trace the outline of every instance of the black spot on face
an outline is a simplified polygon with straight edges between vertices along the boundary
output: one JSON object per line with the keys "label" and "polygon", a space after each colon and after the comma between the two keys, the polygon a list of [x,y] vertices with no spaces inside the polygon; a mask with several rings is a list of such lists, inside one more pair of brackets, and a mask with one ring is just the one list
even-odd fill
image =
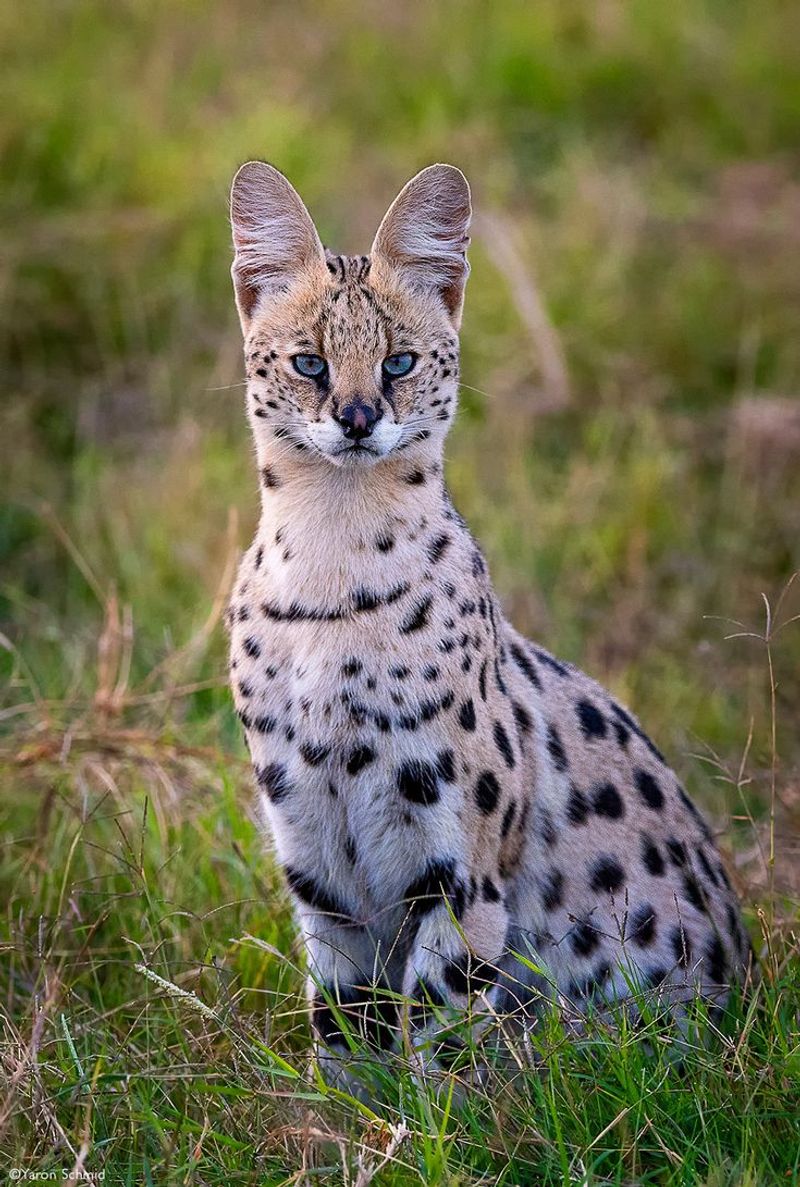
{"label": "black spot on face", "polygon": [[592,794],[592,805],[597,815],[603,817],[614,820],[623,819],[625,812],[625,806],[617,789],[612,783],[604,783],[597,787]]}
{"label": "black spot on face", "polygon": [[417,760],[411,760],[402,764],[398,771],[397,778],[397,790],[407,801],[428,806],[437,802],[440,795],[437,773],[434,767],[430,763]]}
{"label": "black spot on face", "polygon": [[482,896],[485,901],[490,902],[496,902],[500,900],[501,896],[499,891],[492,879],[488,876],[485,876],[482,883]]}
{"label": "black spot on face", "polygon": [[355,776],[367,766],[373,762],[375,758],[375,753],[373,749],[365,744],[354,749],[351,753],[348,759],[346,768],[349,775]]}
{"label": "black spot on face", "polygon": [[414,469],[404,477],[404,481],[410,485],[420,485],[424,484],[426,480],[424,472],[420,469]]}
{"label": "black spot on face", "polygon": [[489,771],[485,771],[480,774],[475,787],[475,799],[478,807],[483,814],[488,815],[496,810],[500,794],[499,784],[494,774]]}
{"label": "black spot on face", "polygon": [[606,719],[593,703],[583,698],[576,706],[576,710],[582,732],[587,741],[603,738],[607,735]]}
{"label": "black spot on face", "polygon": [[596,892],[604,891],[610,893],[614,893],[620,889],[625,881],[625,873],[618,861],[613,856],[603,855],[592,866],[590,878],[590,888]]}
{"label": "black spot on face", "polygon": [[635,784],[647,806],[653,810],[660,811],[665,803],[663,793],[657,781],[649,772],[640,769],[635,772]]}
{"label": "black spot on face", "polygon": [[635,944],[640,947],[648,947],[655,941],[657,930],[657,920],[654,907],[648,902],[638,907],[633,913],[630,919],[630,937]]}
{"label": "black spot on face", "polygon": [[461,705],[458,716],[460,724],[465,731],[473,732],[476,727],[476,715],[473,701],[469,699]]}
{"label": "black spot on face", "polygon": [[269,466],[263,466],[261,473],[263,486],[267,489],[275,489],[280,486],[280,482],[274,470]]}
{"label": "black spot on face", "polygon": [[378,551],[382,553],[388,553],[394,548],[395,540],[391,534],[385,533],[387,534],[380,534],[375,541],[375,546]]}

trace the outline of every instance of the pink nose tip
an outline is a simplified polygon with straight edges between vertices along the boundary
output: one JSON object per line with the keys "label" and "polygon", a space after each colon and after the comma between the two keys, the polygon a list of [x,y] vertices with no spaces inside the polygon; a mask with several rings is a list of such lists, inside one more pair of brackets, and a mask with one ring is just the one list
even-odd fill
{"label": "pink nose tip", "polygon": [[342,409],[336,418],[342,429],[343,434],[347,439],[358,441],[370,436],[375,425],[382,415],[382,410],[371,405],[357,397]]}

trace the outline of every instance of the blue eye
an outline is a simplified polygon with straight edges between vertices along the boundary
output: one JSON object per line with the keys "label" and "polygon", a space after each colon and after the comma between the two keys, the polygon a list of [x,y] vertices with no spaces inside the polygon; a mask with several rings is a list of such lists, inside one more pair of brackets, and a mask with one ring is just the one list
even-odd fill
{"label": "blue eye", "polygon": [[327,362],[320,356],[312,354],[299,354],[294,356],[292,360],[295,369],[301,376],[317,379],[322,378],[327,371]]}
{"label": "blue eye", "polygon": [[392,378],[398,378],[406,375],[412,370],[416,360],[416,356],[409,352],[389,356],[383,361],[382,368],[385,376]]}

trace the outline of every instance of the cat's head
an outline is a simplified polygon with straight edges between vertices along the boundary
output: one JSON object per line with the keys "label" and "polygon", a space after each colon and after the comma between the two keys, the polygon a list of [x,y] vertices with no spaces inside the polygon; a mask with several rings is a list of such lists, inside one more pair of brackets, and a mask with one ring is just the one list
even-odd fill
{"label": "cat's head", "polygon": [[232,270],[238,311],[244,332],[249,413],[258,444],[277,439],[309,459],[349,467],[373,465],[390,456],[438,453],[455,409],[458,381],[458,330],[469,267],[466,258],[471,210],[469,185],[460,170],[440,163],[423,170],[406,185],[384,216],[368,257],[336,256],[326,252],[302,200],[286,178],[268,163],[250,162],[239,170],[232,185],[231,210],[235,256]]}

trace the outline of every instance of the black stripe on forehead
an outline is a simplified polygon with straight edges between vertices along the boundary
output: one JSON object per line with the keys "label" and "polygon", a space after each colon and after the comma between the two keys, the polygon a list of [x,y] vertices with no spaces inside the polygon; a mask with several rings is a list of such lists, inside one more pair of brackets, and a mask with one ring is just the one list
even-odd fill
{"label": "black stripe on forehead", "polygon": [[367,256],[340,256],[327,252],[326,261],[332,283],[321,320],[320,327],[325,353],[345,354],[354,349],[358,352],[379,352],[385,349],[391,338],[391,330],[394,320],[388,311],[384,309],[367,283],[370,261]]}
{"label": "black stripe on forehead", "polygon": [[335,254],[326,248],[326,263],[331,276],[342,285],[353,283],[364,283],[369,275],[371,261],[369,256],[351,256]]}

